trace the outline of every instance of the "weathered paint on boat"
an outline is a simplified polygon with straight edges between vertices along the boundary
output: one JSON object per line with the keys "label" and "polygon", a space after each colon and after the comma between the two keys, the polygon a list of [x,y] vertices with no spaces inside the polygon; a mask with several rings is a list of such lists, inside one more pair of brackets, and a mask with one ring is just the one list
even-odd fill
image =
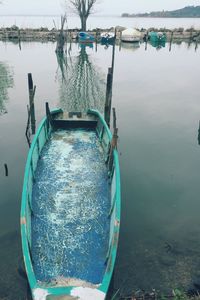
{"label": "weathered paint on boat", "polygon": [[[113,156],[113,167],[109,175],[111,183],[110,186],[111,199],[109,216],[110,223],[109,238],[107,253],[105,259],[106,265],[104,274],[101,282],[97,285],[85,283],[77,278],[67,278],[68,281],[64,280],[60,286],[54,286],[40,282],[36,276],[33,265],[32,256],[31,224],[32,204],[32,196],[33,184],[39,159],[46,143],[49,139],[52,133],[52,129],[47,118],[44,118],[39,127],[32,143],[28,156],[25,171],[22,196],[21,215],[21,229],[22,247],[26,271],[33,298],[35,300],[56,300],[63,296],[63,299],[97,300],[101,300],[105,299],[111,279],[114,267],[116,257],[118,240],[120,223],[120,173],[117,149],[114,149]],[[112,138],[111,133],[99,111],[91,110],[88,112],[97,119],[96,131],[102,146],[105,157],[106,160]],[[56,110],[52,113],[55,115],[63,112],[60,110]],[[78,119],[74,123],[80,122],[81,126],[85,122]],[[63,120],[59,120],[57,126],[59,127],[62,123]],[[92,127],[95,122],[91,121]]]}

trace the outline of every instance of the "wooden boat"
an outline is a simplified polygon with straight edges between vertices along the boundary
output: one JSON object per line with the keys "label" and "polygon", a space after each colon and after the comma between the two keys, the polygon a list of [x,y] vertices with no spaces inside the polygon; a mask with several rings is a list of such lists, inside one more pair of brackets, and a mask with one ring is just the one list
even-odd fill
{"label": "wooden boat", "polygon": [[105,45],[109,44],[113,44],[115,40],[115,34],[111,32],[104,32],[106,33],[102,33],[101,36],[101,44]]}
{"label": "wooden boat", "polygon": [[86,32],[79,32],[78,37],[78,41],[81,43],[92,43],[96,40],[95,39],[93,35]]}
{"label": "wooden boat", "polygon": [[95,110],[90,110],[87,114],[75,113],[64,113],[61,109],[50,112],[47,105],[47,115],[42,121],[33,140],[28,156],[25,171],[22,197],[21,214],[21,229],[22,247],[26,271],[32,294],[33,300],[56,300],[61,299],[100,300],[105,299],[111,279],[115,263],[120,223],[120,174],[118,156],[113,137],[101,114]]}
{"label": "wooden boat", "polygon": [[160,42],[165,43],[166,41],[166,34],[162,32],[158,32],[150,31],[152,32],[148,32],[150,33],[148,34],[150,42]]}
{"label": "wooden boat", "polygon": [[122,31],[121,37],[121,41],[124,42],[139,42],[141,37],[141,35],[140,31],[137,30],[133,28],[127,28],[129,29],[124,29],[126,30]]}

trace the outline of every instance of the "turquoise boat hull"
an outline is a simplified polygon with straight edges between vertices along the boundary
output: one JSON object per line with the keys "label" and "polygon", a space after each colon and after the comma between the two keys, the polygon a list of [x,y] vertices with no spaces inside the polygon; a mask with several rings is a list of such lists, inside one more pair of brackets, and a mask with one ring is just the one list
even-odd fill
{"label": "turquoise boat hull", "polygon": [[93,35],[86,32],[80,32],[78,35],[78,39],[79,43],[92,43],[96,40],[95,39]]}
{"label": "turquoise boat hull", "polygon": [[149,32],[149,38],[150,42],[157,43],[155,42],[160,43],[165,43],[166,41],[166,35],[165,33],[155,32]]}
{"label": "turquoise boat hull", "polygon": [[67,114],[60,110],[55,110],[42,120],[32,143],[28,156],[25,171],[22,198],[20,223],[23,255],[27,275],[33,299],[37,300],[76,299],[87,300],[91,299],[102,300],[106,297],[114,268],[117,250],[120,222],[120,174],[118,154],[116,148],[112,150],[112,135],[101,114],[95,110],[91,110],[84,116],[80,114]]}

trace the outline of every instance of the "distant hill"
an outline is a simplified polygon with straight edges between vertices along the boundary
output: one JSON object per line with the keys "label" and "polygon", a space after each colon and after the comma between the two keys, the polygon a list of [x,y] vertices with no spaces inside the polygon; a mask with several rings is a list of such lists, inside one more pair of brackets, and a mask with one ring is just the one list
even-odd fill
{"label": "distant hill", "polygon": [[151,17],[170,18],[200,18],[200,6],[188,6],[181,9],[170,11],[157,11],[148,13],[132,14],[124,13],[120,16],[125,17]]}

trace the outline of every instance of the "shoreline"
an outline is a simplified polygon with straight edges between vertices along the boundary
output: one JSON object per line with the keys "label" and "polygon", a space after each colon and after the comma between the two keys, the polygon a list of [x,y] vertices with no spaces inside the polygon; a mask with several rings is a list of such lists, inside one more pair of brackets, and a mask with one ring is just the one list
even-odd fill
{"label": "shoreline", "polygon": [[[14,25],[13,27],[0,28],[0,41],[10,41],[8,40],[15,41],[19,40],[22,41],[56,41],[60,30],[54,28],[50,30],[44,27],[38,28],[37,29],[33,28],[21,29]],[[174,30],[163,28],[151,28],[138,30],[141,32],[141,41],[147,33],[151,31],[156,31],[165,32],[167,37],[167,41],[171,41],[172,38],[174,42],[175,41],[188,41],[200,42],[200,30],[195,29],[193,28],[189,28],[185,30],[182,28],[175,28]],[[114,27],[106,29],[97,28],[88,32],[95,36],[97,43],[99,40],[100,34],[104,32],[113,32],[115,29]],[[64,30],[64,35],[65,39],[70,41],[76,39],[76,35],[81,30],[75,29]],[[116,28],[116,40],[120,40],[121,33],[126,27],[117,26]]]}

